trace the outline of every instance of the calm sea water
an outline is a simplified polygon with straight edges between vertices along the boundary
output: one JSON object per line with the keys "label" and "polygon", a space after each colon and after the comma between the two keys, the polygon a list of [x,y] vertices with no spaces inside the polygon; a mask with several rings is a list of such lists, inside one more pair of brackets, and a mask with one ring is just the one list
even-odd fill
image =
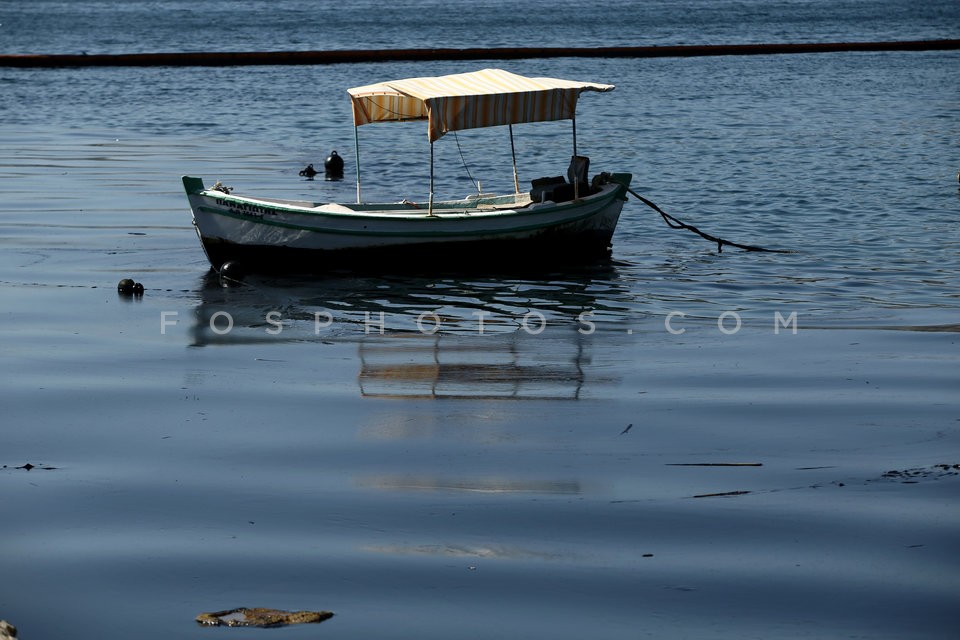
{"label": "calm sea water", "polygon": [[510,46],[613,46],[620,45],[838,41],[955,38],[960,20],[956,3],[946,0],[927,0],[913,3],[900,0],[703,0],[628,2],[601,0],[588,4],[571,0],[519,0],[478,0],[467,3],[416,0],[335,2],[331,0],[255,0],[241,3],[223,0],[145,2],[37,0],[29,3],[4,2],[1,32],[3,53],[97,53],[179,51],[217,51]]}
{"label": "calm sea water", "polygon": [[[545,60],[229,68],[0,69],[0,511],[0,613],[27,638],[210,637],[192,621],[198,613],[242,606],[335,610],[332,621],[280,632],[295,638],[945,637],[956,627],[960,482],[949,465],[960,463],[957,330],[960,320],[960,154],[960,53],[937,51],[643,60]],[[634,172],[634,188],[680,218],[730,240],[789,250],[785,255],[726,251],[664,224],[638,201],[625,205],[611,263],[533,278],[501,273],[490,255],[487,274],[342,274],[322,279],[258,278],[227,288],[208,272],[178,180],[183,173],[221,180],[240,191],[331,201],[353,199],[356,158],[345,88],[385,79],[485,68],[613,83],[617,91],[581,98],[577,142],[595,170]],[[960,37],[960,6],[955,2],[656,2],[634,3],[510,2],[233,2],[0,2],[0,53],[601,45],[882,40]],[[359,130],[365,198],[424,199],[428,172],[426,132],[412,124]],[[496,128],[449,136],[436,145],[440,196],[512,188],[508,139]],[[568,123],[545,123],[516,129],[521,181],[564,172],[571,151]],[[297,172],[336,148],[347,160],[347,181],[305,181]],[[119,299],[113,287],[125,276],[145,284],[143,299]],[[677,466],[749,462],[762,467]]]}

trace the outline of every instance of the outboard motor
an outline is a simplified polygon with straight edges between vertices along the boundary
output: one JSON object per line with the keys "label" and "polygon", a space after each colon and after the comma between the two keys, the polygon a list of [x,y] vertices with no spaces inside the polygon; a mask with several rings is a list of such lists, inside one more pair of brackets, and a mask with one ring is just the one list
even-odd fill
{"label": "outboard motor", "polygon": [[344,165],[344,161],[338,154],[336,150],[332,150],[330,155],[326,158],[324,163],[326,180],[338,180],[343,178]]}

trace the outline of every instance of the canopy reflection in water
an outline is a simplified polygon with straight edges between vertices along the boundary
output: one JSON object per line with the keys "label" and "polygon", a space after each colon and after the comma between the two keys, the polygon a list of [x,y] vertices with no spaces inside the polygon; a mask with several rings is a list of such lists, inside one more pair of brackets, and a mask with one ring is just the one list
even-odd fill
{"label": "canopy reflection in water", "polygon": [[521,331],[508,335],[465,337],[401,335],[362,341],[357,345],[361,369],[357,380],[363,397],[422,398],[578,399],[587,380],[585,368],[591,361],[581,335],[571,326],[547,334],[526,335]]}

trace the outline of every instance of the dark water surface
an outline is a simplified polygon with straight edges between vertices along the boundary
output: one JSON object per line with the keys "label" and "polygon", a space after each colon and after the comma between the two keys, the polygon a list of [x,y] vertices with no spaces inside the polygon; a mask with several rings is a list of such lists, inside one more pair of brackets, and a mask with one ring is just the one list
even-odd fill
{"label": "dark water surface", "polygon": [[356,0],[347,3],[328,0],[260,0],[238,3],[227,0],[184,0],[117,2],[106,0],[34,0],[28,3],[5,2],[0,27],[2,53],[115,53],[189,51],[310,50],[384,48],[453,48],[479,46],[616,46],[676,44],[723,44],[769,42],[870,41],[957,38],[960,10],[952,0],[903,1],[899,0],[652,0],[645,2],[596,1],[587,4],[573,0],[477,0],[458,4],[436,0]]}
{"label": "dark water surface", "polygon": [[[310,638],[944,638],[957,629],[960,427],[958,396],[960,53],[918,52],[641,60],[573,60],[202,69],[0,69],[0,576],[0,616],[19,626],[22,638],[160,638],[266,634]],[[677,216],[726,239],[792,250],[787,255],[723,251],[689,234],[671,230],[636,200],[626,204],[609,264],[539,275],[501,273],[495,255],[474,274],[341,274],[316,279],[255,277],[229,288],[208,272],[178,180],[183,173],[223,181],[240,191],[335,202],[354,198],[354,136],[345,89],[383,79],[464,71],[483,67],[617,84],[612,94],[583,96],[578,113],[578,142],[595,170],[633,171],[635,189]],[[959,37],[956,2],[704,2],[608,4],[524,3],[523,18],[504,23],[505,3],[438,4],[411,1],[394,3],[60,2],[0,3],[0,53],[303,49],[428,46],[606,45],[899,39]],[[365,198],[425,198],[428,148],[421,125],[360,129]],[[462,198],[479,178],[488,191],[513,188],[506,133],[495,127],[437,143],[438,195]],[[198,628],[196,614],[241,606],[333,610],[338,615],[323,625],[245,633]],[[568,123],[546,123],[515,129],[522,181],[563,172],[570,154]],[[346,182],[305,181],[297,171],[335,148],[348,160]],[[120,298],[114,287],[125,276],[145,284],[143,298]]]}

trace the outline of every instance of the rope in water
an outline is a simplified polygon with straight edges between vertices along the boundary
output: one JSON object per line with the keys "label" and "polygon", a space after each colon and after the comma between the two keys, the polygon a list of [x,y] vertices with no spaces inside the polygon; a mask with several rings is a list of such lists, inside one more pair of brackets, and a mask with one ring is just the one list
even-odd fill
{"label": "rope in water", "polygon": [[671,215],[665,212],[653,202],[642,196],[632,189],[625,187],[626,191],[654,210],[659,213],[669,227],[675,229],[682,229],[690,231],[702,237],[707,240],[717,243],[717,249],[718,253],[722,252],[723,246],[732,246],[746,251],[759,252],[784,253],[793,253],[793,251],[777,249],[770,249],[754,245],[750,245],[738,243],[726,240],[701,231],[696,227],[683,222]]}

